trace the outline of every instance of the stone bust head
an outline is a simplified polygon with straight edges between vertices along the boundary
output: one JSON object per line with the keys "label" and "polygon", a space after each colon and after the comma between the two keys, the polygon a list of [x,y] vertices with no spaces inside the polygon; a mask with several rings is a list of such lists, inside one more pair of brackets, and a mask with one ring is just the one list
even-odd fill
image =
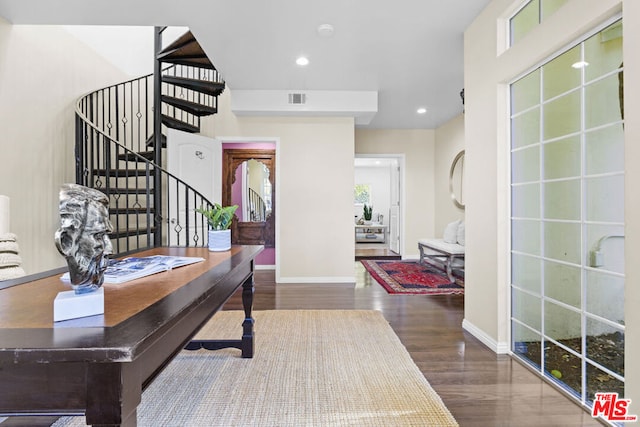
{"label": "stone bust head", "polygon": [[104,274],[108,261],[108,257],[112,252],[112,247],[108,234],[112,229],[108,216],[108,197],[100,191],[76,184],[64,184],[60,191],[60,202],[59,207],[61,222],[60,228],[55,232],[55,243],[58,250],[66,259],[69,269],[71,284],[77,294],[91,292],[97,289],[103,284]]}

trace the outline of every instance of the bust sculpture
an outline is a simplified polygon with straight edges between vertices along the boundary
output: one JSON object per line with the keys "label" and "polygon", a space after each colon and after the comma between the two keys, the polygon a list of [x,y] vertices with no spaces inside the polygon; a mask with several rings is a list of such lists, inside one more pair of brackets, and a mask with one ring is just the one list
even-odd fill
{"label": "bust sculpture", "polygon": [[113,249],[108,235],[113,229],[108,217],[108,197],[100,191],[76,184],[64,184],[60,191],[60,200],[59,207],[61,222],[60,227],[55,234],[55,243],[58,250],[65,258],[68,265],[71,285],[77,295],[94,291],[102,286],[104,279],[104,272],[108,263],[108,258]]}

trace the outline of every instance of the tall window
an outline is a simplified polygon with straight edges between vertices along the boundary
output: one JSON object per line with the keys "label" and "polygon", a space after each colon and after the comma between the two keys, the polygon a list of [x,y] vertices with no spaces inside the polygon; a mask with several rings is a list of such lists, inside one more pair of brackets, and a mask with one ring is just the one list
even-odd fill
{"label": "tall window", "polygon": [[371,191],[370,184],[356,184],[354,191],[354,203],[357,205],[371,204]]}
{"label": "tall window", "polygon": [[514,354],[534,367],[543,375],[558,383],[569,394],[590,406],[596,392],[616,392],[624,396],[624,183],[622,22],[618,21],[553,59],[511,85],[511,295],[512,299],[511,346]]}
{"label": "tall window", "polygon": [[509,20],[510,28],[510,45],[513,45],[527,34],[541,22],[551,15],[569,0],[530,0]]}

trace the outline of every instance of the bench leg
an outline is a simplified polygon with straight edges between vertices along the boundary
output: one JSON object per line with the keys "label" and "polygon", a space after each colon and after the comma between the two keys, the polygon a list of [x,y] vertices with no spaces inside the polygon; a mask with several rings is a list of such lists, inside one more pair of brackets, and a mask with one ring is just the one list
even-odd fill
{"label": "bench leg", "polygon": [[452,264],[454,257],[452,256],[448,256],[447,259],[445,267],[446,267],[446,273],[449,279],[452,283],[455,283],[455,279],[453,275],[452,268]]}

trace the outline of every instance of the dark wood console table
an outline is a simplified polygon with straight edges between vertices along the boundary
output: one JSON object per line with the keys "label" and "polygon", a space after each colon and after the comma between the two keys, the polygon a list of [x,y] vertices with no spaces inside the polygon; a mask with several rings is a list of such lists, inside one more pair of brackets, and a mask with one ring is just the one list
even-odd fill
{"label": "dark wood console table", "polygon": [[105,314],[53,323],[53,301],[58,292],[71,289],[60,281],[60,271],[0,283],[0,415],[36,416],[85,415],[87,424],[95,426],[135,426],[137,421],[136,411],[142,392],[195,334],[239,287],[243,286],[243,303],[245,314],[242,338],[236,341],[226,341],[221,344],[194,342],[192,348],[236,347],[241,349],[243,357],[253,357],[253,326],[252,311],[254,258],[262,250],[262,246],[233,246],[229,252],[210,252],[205,248],[160,248],[133,254],[137,256],[155,255],[202,256],[206,261],[121,284],[105,284]]}

